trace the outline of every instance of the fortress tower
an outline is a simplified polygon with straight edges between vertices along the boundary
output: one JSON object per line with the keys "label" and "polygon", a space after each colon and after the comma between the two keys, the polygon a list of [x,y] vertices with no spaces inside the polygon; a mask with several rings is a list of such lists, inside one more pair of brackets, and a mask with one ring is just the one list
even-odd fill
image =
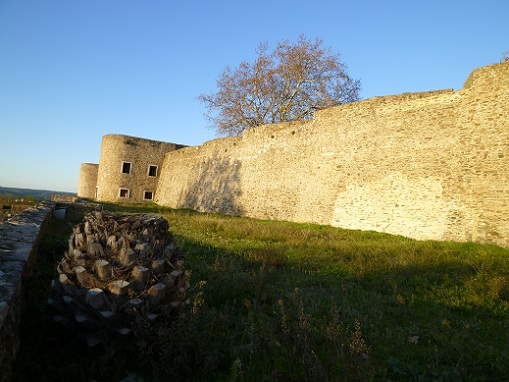
{"label": "fortress tower", "polygon": [[95,199],[96,197],[97,182],[98,172],[99,165],[91,163],[82,163],[80,170],[80,174],[77,193],[78,197],[90,199]]}
{"label": "fortress tower", "polygon": [[[104,201],[152,202],[154,198],[161,167],[165,153],[184,147],[182,145],[122,135],[111,134],[103,136],[101,148],[99,165],[87,164],[82,165],[78,190],[78,196]],[[97,166],[95,176],[93,166]]]}

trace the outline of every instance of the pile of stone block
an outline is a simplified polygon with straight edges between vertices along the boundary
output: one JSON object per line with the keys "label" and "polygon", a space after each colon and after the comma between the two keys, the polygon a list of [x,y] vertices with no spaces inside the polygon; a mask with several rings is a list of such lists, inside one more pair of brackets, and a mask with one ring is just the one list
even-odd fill
{"label": "pile of stone block", "polygon": [[57,266],[58,276],[52,283],[52,294],[48,302],[51,320],[76,333],[91,347],[108,342],[113,336],[129,338],[155,320],[171,318],[186,301],[190,272],[183,269],[183,262],[177,250],[167,221],[159,215],[147,214],[125,215],[95,211],[87,214],[82,222],[74,227],[64,258]]}

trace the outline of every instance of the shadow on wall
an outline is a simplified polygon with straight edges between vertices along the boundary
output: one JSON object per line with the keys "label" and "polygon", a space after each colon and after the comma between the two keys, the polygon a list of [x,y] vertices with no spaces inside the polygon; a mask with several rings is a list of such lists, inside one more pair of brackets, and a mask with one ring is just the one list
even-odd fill
{"label": "shadow on wall", "polygon": [[239,216],[243,214],[243,210],[238,200],[242,192],[240,185],[240,175],[241,161],[229,158],[219,157],[217,154],[211,157],[204,157],[197,168],[197,175],[192,183],[190,183],[187,189],[182,191],[179,199],[184,206],[202,212],[212,212],[230,215]]}

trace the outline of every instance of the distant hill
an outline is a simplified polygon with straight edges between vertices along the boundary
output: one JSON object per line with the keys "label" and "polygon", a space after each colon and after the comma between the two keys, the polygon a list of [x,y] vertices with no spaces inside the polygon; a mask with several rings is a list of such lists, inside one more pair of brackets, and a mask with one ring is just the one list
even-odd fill
{"label": "distant hill", "polygon": [[24,197],[29,196],[33,197],[37,199],[51,199],[52,194],[67,195],[77,195],[74,193],[64,192],[48,190],[39,190],[19,188],[15,188],[1,187],[0,185],[0,195],[3,196],[9,196],[7,195],[18,197]]}

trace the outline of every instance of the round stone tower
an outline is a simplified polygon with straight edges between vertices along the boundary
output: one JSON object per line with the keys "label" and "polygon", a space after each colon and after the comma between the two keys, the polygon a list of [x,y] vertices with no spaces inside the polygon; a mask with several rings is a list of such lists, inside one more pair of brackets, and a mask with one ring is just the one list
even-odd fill
{"label": "round stone tower", "polygon": [[78,185],[77,196],[81,198],[94,199],[96,198],[96,188],[97,184],[98,172],[99,165],[91,163],[83,163],[80,169],[80,173]]}
{"label": "round stone tower", "polygon": [[157,184],[165,153],[183,147],[182,145],[122,135],[111,134],[103,136],[97,178],[96,199],[100,201],[150,202],[154,200]]}

